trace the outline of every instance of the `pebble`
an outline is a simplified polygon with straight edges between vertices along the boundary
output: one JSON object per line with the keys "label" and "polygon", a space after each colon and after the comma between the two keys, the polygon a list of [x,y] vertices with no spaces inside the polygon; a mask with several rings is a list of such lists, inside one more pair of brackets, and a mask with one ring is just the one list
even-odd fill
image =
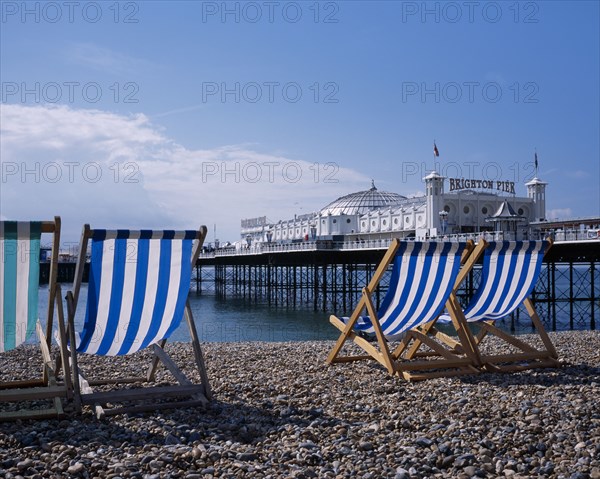
{"label": "pebble", "polygon": [[[79,417],[72,412],[60,420],[6,422],[0,428],[0,477],[71,477],[123,479],[226,477],[268,479],[324,477],[333,479],[390,477],[395,479],[501,477],[547,477],[600,479],[600,424],[598,413],[600,390],[600,332],[549,333],[565,366],[557,369],[540,369],[511,374],[484,374],[411,383],[389,376],[377,363],[365,361],[328,366],[323,363],[334,342],[240,343],[207,343],[203,347],[214,398],[208,409],[188,408],[114,416],[98,421],[87,406]],[[135,375],[152,357],[144,352],[140,357],[81,358],[81,368],[93,368],[98,375]],[[39,351],[31,345],[1,354],[0,380],[9,380],[11,375],[27,377],[29,364],[41,364]],[[195,357],[189,344],[167,344],[167,351],[177,360],[192,365]],[[500,354],[504,351],[496,341],[485,339],[486,354]],[[157,371],[157,381],[166,384],[173,380],[163,367]]]}
{"label": "pebble", "polygon": [[84,471],[85,468],[83,464],[79,462],[78,462],[68,467],[67,471],[69,475],[74,475],[79,474]]}
{"label": "pebble", "polygon": [[432,445],[433,443],[434,442],[430,439],[424,437],[420,437],[416,439],[415,443],[423,447],[428,447]]}
{"label": "pebble", "polygon": [[359,443],[359,448],[364,451],[370,451],[373,449],[373,445],[371,442],[365,441],[363,441]]}

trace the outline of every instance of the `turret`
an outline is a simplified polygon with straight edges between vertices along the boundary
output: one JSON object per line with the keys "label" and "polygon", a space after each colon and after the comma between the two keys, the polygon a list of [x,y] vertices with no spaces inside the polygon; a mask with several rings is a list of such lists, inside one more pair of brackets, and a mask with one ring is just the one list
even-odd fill
{"label": "turret", "polygon": [[445,177],[441,176],[438,172],[434,170],[428,175],[424,179],[426,186],[427,218],[427,228],[436,228],[441,231],[440,215],[439,214],[443,207],[442,200],[442,196],[444,193],[444,181]]}
{"label": "turret", "polygon": [[535,176],[532,180],[526,183],[528,197],[533,200],[533,216],[534,221],[541,221],[546,219],[545,189],[548,183],[542,181]]}

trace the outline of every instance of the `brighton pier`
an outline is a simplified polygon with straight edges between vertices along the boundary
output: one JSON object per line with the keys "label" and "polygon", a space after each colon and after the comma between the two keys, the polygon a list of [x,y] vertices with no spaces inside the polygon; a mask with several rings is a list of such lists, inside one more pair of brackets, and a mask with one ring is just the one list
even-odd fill
{"label": "brighton pier", "polygon": [[[200,294],[213,294],[220,299],[233,297],[278,308],[308,309],[325,313],[348,314],[359,299],[362,289],[369,281],[392,239],[444,241],[491,241],[552,238],[554,243],[544,260],[543,271],[532,297],[540,316],[548,329],[596,329],[600,311],[600,217],[582,218],[564,221],[549,221],[546,217],[546,183],[535,177],[526,183],[527,195],[522,197],[501,195],[503,190],[514,191],[514,185],[502,185],[500,192],[489,192],[481,182],[482,191],[473,190],[479,183],[473,180],[449,179],[450,192],[444,192],[445,178],[433,171],[425,178],[426,194],[422,197],[408,198],[398,194],[378,190],[373,183],[370,189],[346,195],[333,201],[318,212],[271,223],[265,216],[241,220],[240,240],[232,244],[207,244],[196,265],[191,286]],[[480,267],[475,267],[459,292],[459,301],[467,303],[479,282]],[[59,281],[72,281],[74,263],[59,263]],[[376,307],[385,293],[389,278],[384,278],[375,293]],[[525,315],[518,311],[512,316],[510,327],[514,329]]]}
{"label": "brighton pier", "polygon": [[[371,189],[348,194],[333,201],[317,212],[279,221],[268,221],[266,216],[242,220],[239,240],[234,245],[209,247],[199,259],[194,284],[199,292],[209,291],[221,298],[234,297],[284,308],[308,308],[326,313],[349,314],[393,238],[408,240],[460,241],[484,239],[488,241],[553,238],[554,244],[546,256],[543,272],[532,298],[548,329],[595,329],[600,310],[600,256],[599,217],[562,221],[548,221],[546,214],[546,191],[548,184],[536,176],[525,183],[526,195],[516,196],[515,182],[452,178],[448,179],[433,170],[424,179],[425,195],[411,198],[392,192],[380,191],[372,181]],[[480,268],[475,267],[460,291],[460,301],[467,303],[479,282]],[[378,307],[387,287],[387,277],[379,286],[375,296]],[[513,330],[522,312],[517,311],[511,318]]]}

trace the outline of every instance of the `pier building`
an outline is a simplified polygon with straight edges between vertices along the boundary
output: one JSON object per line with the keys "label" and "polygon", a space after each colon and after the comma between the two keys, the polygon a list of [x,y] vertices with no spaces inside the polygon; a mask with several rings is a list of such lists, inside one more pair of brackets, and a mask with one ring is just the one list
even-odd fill
{"label": "pier building", "polygon": [[251,243],[273,242],[278,243],[298,242],[312,240],[355,241],[396,238],[412,238],[421,239],[466,233],[497,231],[511,233],[513,238],[524,238],[538,235],[546,218],[546,191],[547,183],[536,177],[526,183],[526,196],[516,196],[515,182],[466,178],[447,178],[432,170],[424,179],[425,196],[409,197],[393,192],[380,191],[372,181],[370,189],[347,194],[333,201],[317,212],[295,216],[291,219],[272,222],[263,217],[242,220],[241,239]]}

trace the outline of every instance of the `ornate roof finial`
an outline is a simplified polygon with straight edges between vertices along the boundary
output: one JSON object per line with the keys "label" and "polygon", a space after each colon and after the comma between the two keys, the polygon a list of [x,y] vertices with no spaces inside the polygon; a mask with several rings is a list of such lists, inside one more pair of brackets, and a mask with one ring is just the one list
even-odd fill
{"label": "ornate roof finial", "polygon": [[377,188],[376,188],[374,183],[374,179],[372,179],[371,182],[371,186],[370,190],[373,191],[373,190],[377,190]]}

